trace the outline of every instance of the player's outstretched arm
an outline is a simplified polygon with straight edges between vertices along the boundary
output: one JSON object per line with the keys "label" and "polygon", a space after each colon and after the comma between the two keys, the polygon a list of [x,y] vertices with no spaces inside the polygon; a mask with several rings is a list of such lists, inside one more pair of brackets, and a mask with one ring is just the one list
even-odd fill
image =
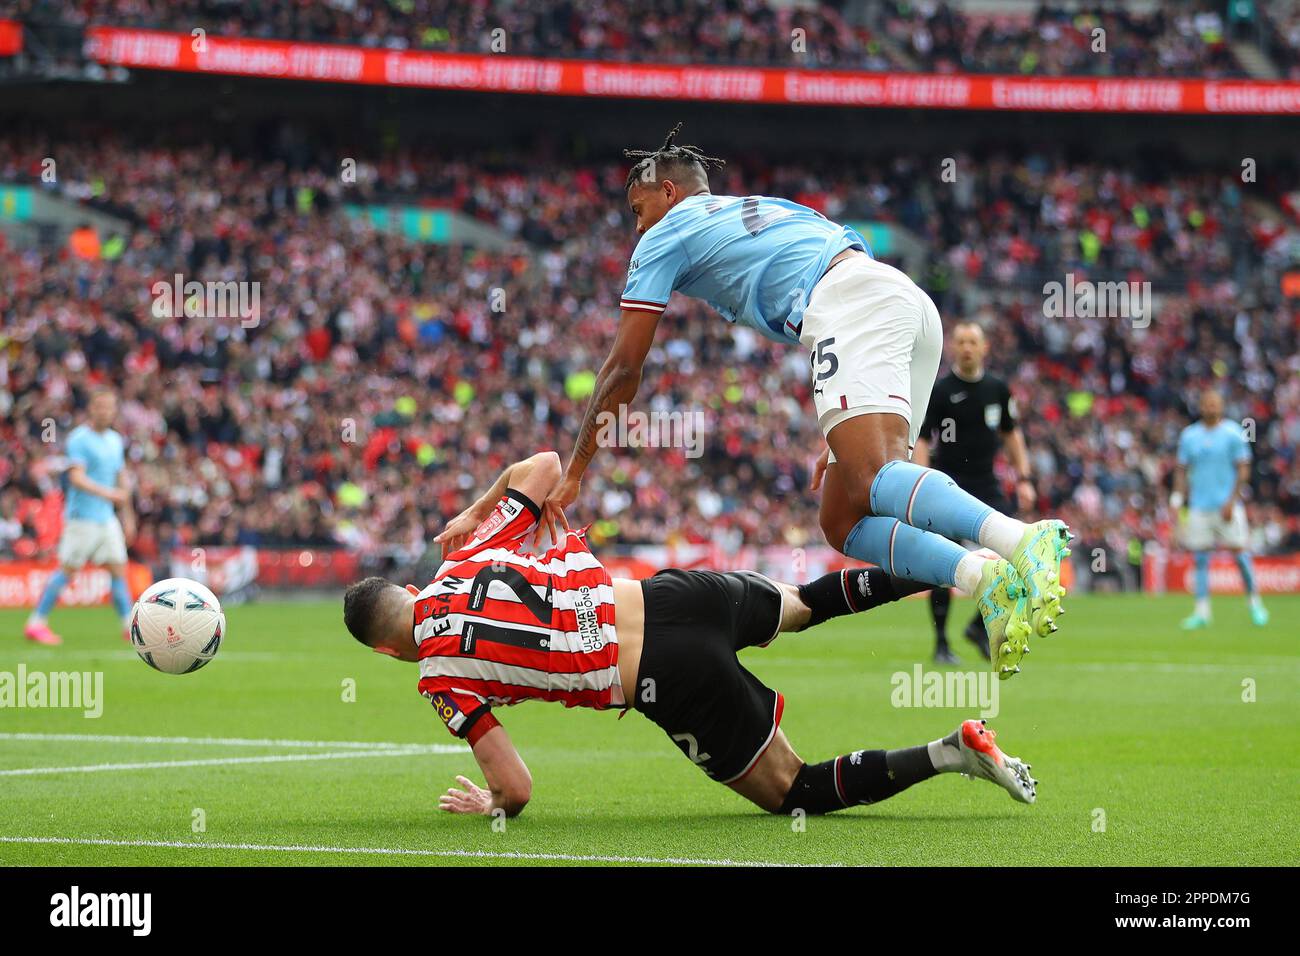
{"label": "player's outstretched arm", "polygon": [[561,471],[559,455],[553,451],[544,451],[508,466],[479,499],[450,521],[433,540],[442,545],[444,555],[450,554],[460,548],[488,516],[507,489],[511,488],[525,495],[536,504],[544,501],[555,487],[560,478]]}
{"label": "player's outstretched arm", "polygon": [[593,393],[579,430],[574,449],[562,478],[543,505],[543,512],[533,543],[540,541],[543,530],[549,531],[553,540],[557,540],[557,526],[563,523],[562,511],[577,498],[585,470],[599,447],[598,435],[608,415],[615,414],[634,399],[639,387],[644,362],[654,338],[661,313],[623,309],[615,341],[605,362],[598,374]]}
{"label": "player's outstretched arm", "polygon": [[530,800],[532,781],[529,772],[503,727],[498,724],[477,740],[472,746],[473,754],[488,784],[487,788],[481,788],[464,776],[456,777],[464,789],[451,788],[439,798],[439,808],[447,812],[491,815],[500,809],[508,817],[518,816]]}

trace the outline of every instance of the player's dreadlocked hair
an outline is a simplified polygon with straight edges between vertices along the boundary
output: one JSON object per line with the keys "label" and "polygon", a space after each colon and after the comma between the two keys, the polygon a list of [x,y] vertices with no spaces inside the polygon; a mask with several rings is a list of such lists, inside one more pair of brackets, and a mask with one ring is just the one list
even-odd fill
{"label": "player's dreadlocked hair", "polygon": [[722,169],[727,162],[720,158],[707,156],[696,146],[674,144],[674,139],[683,127],[679,122],[668,134],[660,147],[653,151],[624,149],[625,158],[638,160],[629,171],[624,190],[630,189],[634,184],[662,181],[666,174],[689,172],[694,173],[707,181],[707,169]]}

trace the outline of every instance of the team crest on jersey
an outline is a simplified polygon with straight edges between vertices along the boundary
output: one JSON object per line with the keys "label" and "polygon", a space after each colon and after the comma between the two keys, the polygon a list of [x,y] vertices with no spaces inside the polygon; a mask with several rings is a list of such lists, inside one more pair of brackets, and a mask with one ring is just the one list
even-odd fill
{"label": "team crest on jersey", "polygon": [[475,543],[480,543],[489,539],[521,513],[522,505],[518,502],[508,497],[504,497],[493,512],[476,530],[474,538]]}
{"label": "team crest on jersey", "polygon": [[1001,423],[1002,411],[1000,404],[985,405],[984,414],[984,419],[989,430],[996,430]]}

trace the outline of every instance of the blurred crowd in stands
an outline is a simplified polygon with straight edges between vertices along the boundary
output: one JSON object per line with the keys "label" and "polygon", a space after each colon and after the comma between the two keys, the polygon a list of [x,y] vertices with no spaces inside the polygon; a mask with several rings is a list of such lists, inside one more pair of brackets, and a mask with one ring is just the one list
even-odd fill
{"label": "blurred crowd in stands", "polygon": [[[82,134],[71,143],[0,134],[0,183],[24,183],[117,217],[126,225],[52,251],[0,247],[0,556],[51,557],[57,541],[60,442],[81,419],[88,389],[101,382],[118,388],[141,529],[132,554],[145,561],[180,545],[344,546],[415,562],[430,549],[432,536],[509,462],[548,447],[567,455],[618,318],[617,305],[635,235],[623,190],[626,165],[414,151],[358,166],[356,183],[341,181],[334,161],[299,168],[206,145],[154,149],[114,135]],[[940,181],[938,157],[866,164],[828,158],[805,166],[764,167],[743,158],[712,178],[715,193],[785,195],[841,220],[889,222],[914,234],[933,252],[923,282],[948,322],[980,320],[992,341],[990,368],[1012,382],[1039,483],[1038,513],[1060,514],[1083,532],[1080,551],[1130,555],[1133,542],[1172,542],[1167,497],[1176,439],[1202,386],[1222,388],[1231,418],[1250,423],[1255,452],[1251,513],[1260,550],[1300,549],[1300,300],[1278,297],[1278,271],[1300,256],[1298,225],[1276,203],[1296,182],[1255,183],[1249,200],[1239,178],[1172,166],[1140,170],[1040,154],[964,158],[957,184]],[[821,544],[816,497],[805,489],[823,442],[812,411],[807,355],[728,324],[702,304],[676,297],[665,315],[636,400],[640,410],[698,414],[706,427],[700,458],[676,448],[606,448],[598,456],[571,517],[602,544],[713,542],[720,546]],[[481,219],[508,239],[498,251],[428,243],[375,231],[343,205],[403,199]],[[1154,282],[1152,321],[1046,317],[1042,283],[1067,276]],[[188,280],[259,283],[258,308],[249,318],[175,315],[169,289],[176,273]],[[57,157],[57,183],[41,182],[42,158]]]}
{"label": "blurred crowd in stands", "polygon": [[354,44],[371,47],[640,61],[872,70],[917,70],[1052,75],[1227,77],[1244,75],[1230,45],[1237,38],[1260,45],[1286,68],[1295,68],[1300,41],[1295,17],[1269,17],[1260,4],[1230,4],[1221,0],[1160,0],[1138,13],[1121,3],[1023,5],[1018,13],[968,11],[962,3],[933,0],[831,0],[827,2],[770,3],[766,0],[495,0],[23,0],[1,0],[0,16],[43,19],[81,26],[102,25],[164,28],[187,33],[198,27],[218,35]]}

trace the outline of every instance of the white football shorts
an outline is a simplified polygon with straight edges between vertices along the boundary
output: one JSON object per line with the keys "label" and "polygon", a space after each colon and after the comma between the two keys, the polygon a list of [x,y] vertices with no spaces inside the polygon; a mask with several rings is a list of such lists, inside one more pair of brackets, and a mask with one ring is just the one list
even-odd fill
{"label": "white football shorts", "polygon": [[126,564],[127,552],[123,529],[116,515],[107,522],[98,522],[79,519],[69,519],[65,521],[58,549],[58,560],[62,567],[78,569],[88,564],[99,565]]}
{"label": "white football shorts", "polygon": [[1183,531],[1183,541],[1186,548],[1193,551],[1209,550],[1215,548],[1246,549],[1248,545],[1249,531],[1244,503],[1239,501],[1234,504],[1231,520],[1224,520],[1219,509],[1209,510],[1189,509]]}
{"label": "white football shorts", "polygon": [[815,408],[824,435],[848,418],[871,413],[897,413],[909,421],[909,452],[917,441],[942,357],[943,331],[939,313],[931,298],[902,271],[864,255],[850,257],[831,268],[814,287],[803,317],[800,341],[810,352]]}

